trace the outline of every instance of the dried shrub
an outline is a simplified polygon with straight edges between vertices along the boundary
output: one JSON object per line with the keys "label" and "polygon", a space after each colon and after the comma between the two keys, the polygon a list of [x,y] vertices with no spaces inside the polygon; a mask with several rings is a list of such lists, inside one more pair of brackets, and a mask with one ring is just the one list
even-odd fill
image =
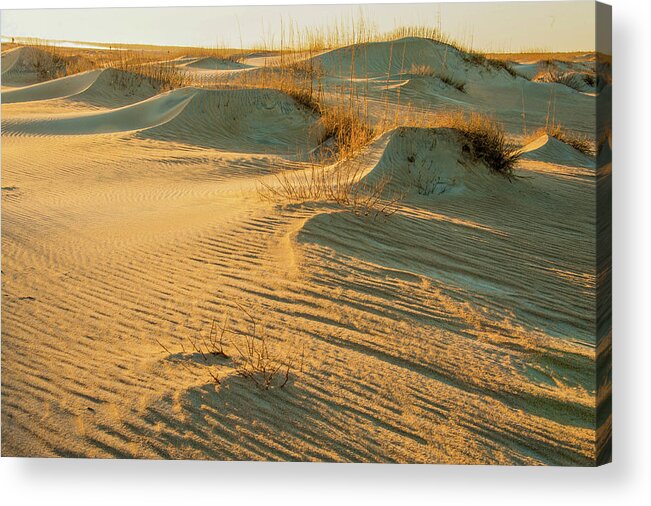
{"label": "dried shrub", "polygon": [[[227,313],[219,326],[213,318],[208,337],[200,332],[194,337],[188,336],[186,339],[195,355],[199,357],[198,363],[203,366],[200,370],[206,372],[216,385],[221,385],[223,380],[214,369],[215,359],[229,360],[236,374],[251,381],[258,387],[264,390],[272,388],[284,388],[296,371],[303,371],[305,356],[303,347],[300,354],[296,352],[282,353],[272,346],[265,330],[247,309],[236,302],[237,306],[247,318],[250,324],[248,328],[242,331],[231,326],[231,318]],[[174,354],[157,339],[157,343],[168,355],[171,362],[179,364],[194,375],[198,373],[186,363],[187,358],[186,347],[181,343],[181,353]],[[226,351],[227,345],[236,351],[231,354]]]}
{"label": "dried shrub", "polygon": [[275,175],[274,183],[268,183],[261,181],[258,188],[259,196],[265,200],[281,203],[304,203],[311,202],[334,203],[351,210],[354,214],[375,219],[380,216],[389,217],[397,211],[402,194],[392,194],[388,191],[391,180],[388,176],[379,178],[372,182],[366,181],[363,177],[365,171],[360,164],[348,163],[333,167],[325,167],[314,164],[307,170],[296,172],[282,172]]}

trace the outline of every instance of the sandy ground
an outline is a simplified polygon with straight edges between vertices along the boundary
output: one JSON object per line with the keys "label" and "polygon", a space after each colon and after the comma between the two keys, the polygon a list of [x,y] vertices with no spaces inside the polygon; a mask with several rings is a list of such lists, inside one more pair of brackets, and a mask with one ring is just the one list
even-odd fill
{"label": "sandy ground", "polygon": [[[456,132],[412,127],[392,129],[377,138],[356,160],[372,178],[389,172],[406,196],[393,216],[370,219],[322,202],[282,205],[260,199],[259,181],[275,184],[271,173],[303,170],[304,154],[318,148],[318,117],[274,90],[212,90],[190,87],[161,94],[145,87],[127,92],[112,86],[109,71],[95,71],[25,88],[16,55],[3,54],[2,133],[2,455],[139,458],[591,465],[595,458],[595,284],[595,160],[546,135],[525,146],[513,183],[466,159]],[[396,115],[456,107],[496,114],[515,140],[544,123],[553,95],[557,119],[576,132],[595,132],[595,94],[476,68],[430,41],[408,40],[403,51],[410,61],[395,68],[385,43],[372,46],[363,58],[355,58],[373,119],[379,122],[389,106]],[[249,329],[249,311],[279,356],[301,353],[302,363],[283,388],[262,389],[239,375],[230,359],[200,356],[189,343],[207,336],[213,323],[229,315],[232,329]],[[467,81],[466,93],[405,71],[420,62],[449,68]],[[212,60],[185,59],[178,64],[218,80],[235,72],[256,71],[253,61],[230,68]],[[316,56],[327,70],[326,83],[336,83],[351,65],[344,50]],[[422,194],[411,185],[413,171],[437,171],[442,190]],[[228,355],[235,355],[240,335],[225,344]],[[207,368],[221,380],[217,386]]]}

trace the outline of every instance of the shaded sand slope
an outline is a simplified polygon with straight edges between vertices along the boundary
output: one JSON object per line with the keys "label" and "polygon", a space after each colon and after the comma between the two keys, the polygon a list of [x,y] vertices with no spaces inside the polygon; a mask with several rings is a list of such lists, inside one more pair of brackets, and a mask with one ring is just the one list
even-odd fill
{"label": "shaded sand slope", "polygon": [[446,128],[427,129],[423,128],[399,128],[389,134],[388,141],[377,164],[372,166],[364,178],[365,183],[372,184],[380,178],[389,178],[391,189],[412,196],[416,195],[433,197],[444,194],[455,194],[471,191],[478,191],[484,194],[491,191],[505,192],[504,179],[495,177],[487,166],[476,162],[470,154],[470,145],[457,130]]}
{"label": "shaded sand slope", "polygon": [[44,119],[33,118],[12,120],[8,119],[3,127],[9,134],[14,133],[18,134],[23,133],[47,135],[85,135],[128,131],[149,128],[168,121],[179,113],[195,95],[196,89],[186,88],[166,93],[136,104],[104,112],[96,112],[49,117]]}
{"label": "shaded sand slope", "polygon": [[65,97],[78,94],[84,91],[88,88],[95,82],[102,71],[100,70],[95,70],[79,74],[20,88],[2,93],[2,104],[8,104],[22,102],[37,101]]}
{"label": "shaded sand slope", "polygon": [[95,106],[113,108],[133,104],[155,96],[160,92],[160,84],[143,76],[129,72],[109,68],[102,70],[96,81],[84,91],[69,98],[76,101]]}
{"label": "shaded sand slope", "polygon": [[[29,116],[6,120],[4,127],[9,134],[74,135],[121,132],[139,130],[142,138],[162,140],[232,151],[264,154],[269,153],[290,156],[301,156],[317,148],[323,140],[324,130],[316,114],[297,103],[290,97],[275,90],[206,90],[194,88],[184,88],[159,95],[132,105],[105,111],[75,114],[51,115],[44,117]],[[89,90],[75,96],[82,102]]]}
{"label": "shaded sand slope", "polygon": [[[24,87],[9,90],[2,93],[2,104],[11,104],[15,103],[49,101],[53,99],[65,99],[94,107],[115,108],[145,100],[158,94],[160,86],[145,77],[129,72],[109,68],[94,70]],[[50,104],[36,103],[32,105],[35,110],[39,108],[46,109]],[[70,107],[69,102],[61,105]]]}
{"label": "shaded sand slope", "polygon": [[586,168],[595,168],[595,160],[582,153],[576,149],[546,134],[545,134],[522,148],[523,158],[532,160],[536,160],[554,164]]}
{"label": "shaded sand slope", "polygon": [[322,140],[323,130],[315,114],[297,103],[290,97],[275,90],[197,90],[187,107],[172,120],[156,128],[141,132],[142,137],[166,140],[238,152],[296,155],[316,148]]}
{"label": "shaded sand slope", "polygon": [[[2,105],[3,222],[2,429],[3,455],[470,463],[591,464],[595,455],[594,393],[595,171],[561,146],[530,145],[512,184],[471,159],[456,131],[401,128],[383,135],[349,163],[361,165],[368,182],[387,173],[394,177],[390,191],[403,190],[405,197],[392,217],[365,218],[328,203],[276,204],[259,199],[259,179],[275,185],[274,172],[310,170],[308,165],[285,155],[313,148],[315,118],[281,93],[200,89],[178,90],[115,110],[35,116],[31,102]],[[253,314],[275,354],[302,353],[305,358],[284,389],[263,390],[238,375],[231,360],[203,357],[189,345],[228,314],[233,331],[246,332],[251,325],[240,306]],[[579,101],[572,112],[587,124],[593,118],[593,103]],[[237,356],[238,333],[226,342],[227,355]],[[217,388],[206,367],[222,381]]]}

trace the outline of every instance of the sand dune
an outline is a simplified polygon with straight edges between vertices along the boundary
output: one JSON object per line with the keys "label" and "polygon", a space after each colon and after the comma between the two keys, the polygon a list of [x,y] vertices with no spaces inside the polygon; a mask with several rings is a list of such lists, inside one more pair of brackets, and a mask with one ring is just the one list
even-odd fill
{"label": "sand dune", "polygon": [[494,177],[486,166],[473,160],[467,143],[456,130],[445,128],[434,129],[406,128],[393,132],[381,158],[364,178],[371,183],[379,178],[390,177],[393,190],[406,192],[411,195],[429,196],[435,198],[444,194],[448,195],[471,191],[489,192],[494,191],[509,191],[508,187],[504,190],[504,182]]}
{"label": "sand dune", "polygon": [[582,153],[576,149],[546,134],[542,134],[538,139],[536,139],[522,148],[523,157],[527,159],[542,161],[547,163],[570,166],[589,168],[594,168],[595,164],[594,159]]}
{"label": "sand dune", "polygon": [[318,147],[323,135],[323,129],[314,113],[301,106],[290,97],[276,90],[195,90],[192,99],[180,114],[164,124],[141,133],[142,137],[159,139],[237,152],[281,154],[291,156],[303,154]]}
{"label": "sand dune", "polygon": [[84,73],[61,78],[52,81],[48,81],[8,91],[2,92],[2,102],[6,104],[21,102],[38,101],[66,97],[79,94],[87,89],[97,80],[99,75],[104,71],[100,70],[93,70]]}
{"label": "sand dune", "polygon": [[[311,174],[305,157],[323,141],[324,131],[317,115],[276,90],[183,88],[162,94],[138,87],[132,104],[109,84],[118,74],[96,71],[2,94],[3,248],[3,395],[2,428],[3,455],[106,457],[590,465],[595,459],[595,226],[596,162],[546,135],[525,146],[515,180],[508,181],[471,157],[464,138],[454,129],[396,128],[377,136],[359,155],[325,168],[331,171],[360,166],[367,184],[390,175],[389,191],[403,194],[394,215],[366,217],[333,202],[271,202],[260,198],[260,182],[279,186],[278,174]],[[469,111],[481,104],[504,120],[514,143],[522,132],[522,97],[524,93],[529,130],[545,122],[551,86],[472,65],[452,48],[418,38],[356,47],[354,69],[378,77],[364,88],[372,121],[379,122],[387,109],[401,114],[411,107],[433,112],[455,100]],[[247,332],[251,326],[242,306],[255,316],[277,354],[302,352],[303,364],[283,389],[262,390],[238,374],[230,359],[202,356],[189,345],[227,315],[235,332]],[[558,113],[579,131],[595,129],[594,97],[563,89],[556,96]],[[404,66],[425,64],[467,79],[466,93],[399,71]],[[315,57],[336,83],[353,64],[351,47]],[[226,343],[227,354],[236,357],[239,333]],[[187,60],[201,68],[219,67],[215,60]],[[221,378],[217,386],[206,368]]]}
{"label": "sand dune", "polygon": [[[140,136],[226,150],[253,153],[272,153],[293,156],[305,155],[319,146],[323,136],[323,129],[314,113],[296,103],[291,97],[274,90],[203,90],[195,88],[184,88],[153,97],[131,105],[107,111],[66,115],[43,118],[30,117],[6,121],[4,127],[8,133],[25,133],[47,135],[77,135],[119,132],[148,129]],[[34,101],[57,97],[74,98],[77,102],[98,102],[99,97],[118,106],[121,98],[118,90],[107,90],[118,71],[104,70],[69,77],[3,93],[3,98],[8,97],[7,103]]]}
{"label": "sand dune", "polygon": [[138,74],[109,68],[102,70],[95,81],[86,89],[79,93],[68,98],[83,103],[99,107],[116,108],[136,103],[150,98],[160,93],[160,85]]}
{"label": "sand dune", "polygon": [[464,73],[470,70],[470,66],[465,63],[459,51],[450,46],[425,39],[415,38],[405,38],[389,42],[376,42],[346,47],[326,52],[313,58],[315,64],[328,74],[350,76],[352,71],[353,77],[393,76],[409,72],[413,68],[420,65],[426,65],[436,72]]}
{"label": "sand dune", "polygon": [[159,90],[147,79],[134,73],[108,68],[110,69],[99,69],[86,72],[2,92],[2,102],[7,104],[48,100],[59,98],[66,98],[91,105],[115,108],[147,99],[157,94]]}
{"label": "sand dune", "polygon": [[150,128],[168,121],[181,112],[195,95],[197,91],[191,88],[178,89],[132,105],[105,112],[66,115],[44,119],[31,119],[8,120],[3,128],[10,134],[15,133],[22,133],[48,135],[86,135],[130,131]]}

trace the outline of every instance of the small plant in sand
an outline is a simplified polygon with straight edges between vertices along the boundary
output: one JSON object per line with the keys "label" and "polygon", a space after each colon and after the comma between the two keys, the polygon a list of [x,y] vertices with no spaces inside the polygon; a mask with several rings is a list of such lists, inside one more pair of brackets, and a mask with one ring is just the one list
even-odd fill
{"label": "small plant in sand", "polygon": [[333,203],[349,209],[356,215],[361,216],[375,218],[382,216],[389,217],[397,211],[399,203],[402,199],[403,194],[391,194],[388,190],[391,180],[388,176],[382,177],[370,183],[363,179],[364,171],[361,165],[347,162],[337,166],[329,167],[312,164],[310,169],[294,172],[285,171],[275,175],[273,184],[261,181],[258,190],[260,197],[264,200],[280,203],[305,203],[310,202]]}
{"label": "small plant in sand", "polygon": [[251,381],[258,387],[264,390],[268,390],[273,387],[284,388],[289,381],[292,371],[297,370],[303,371],[305,354],[303,347],[300,356],[295,353],[280,353],[272,348],[268,340],[264,329],[250,312],[238,304],[239,308],[245,313],[250,323],[250,328],[245,331],[232,332],[239,336],[239,343],[232,339],[232,344],[238,354],[232,359],[238,375]]}
{"label": "small plant in sand", "polygon": [[[441,194],[445,192],[447,184],[442,181],[440,176],[433,168],[434,161],[429,161],[429,164],[424,164],[420,167],[410,167],[410,185],[416,188],[419,195],[427,196],[435,194]],[[413,155],[408,157],[409,164],[412,164],[416,161]]]}
{"label": "small plant in sand", "polygon": [[[267,390],[274,387],[285,388],[293,372],[304,369],[304,347],[301,352],[281,353],[271,345],[264,329],[251,313],[241,305],[236,303],[237,307],[245,314],[250,324],[248,329],[241,331],[232,326],[230,316],[226,314],[221,324],[217,324],[216,319],[212,320],[210,331],[207,336],[200,331],[196,337],[187,336],[187,341],[198,362],[216,385],[221,385],[223,380],[214,370],[215,360],[229,360],[237,375],[250,380],[258,387]],[[188,365],[186,347],[181,343],[181,353],[174,354],[157,339],[157,343],[169,356],[171,362],[179,364],[193,374],[198,373]],[[231,354],[226,351],[227,346],[236,351]],[[223,366],[227,366],[227,362],[219,362]]]}
{"label": "small plant in sand", "polygon": [[[219,377],[212,371],[211,367],[212,363],[215,358],[228,358],[224,346],[224,338],[227,331],[228,319],[228,315],[225,321],[219,328],[216,324],[216,320],[213,318],[211,325],[209,336],[207,337],[201,332],[194,338],[188,335],[187,340],[191,348],[201,359],[206,368],[207,373],[217,385],[221,384]],[[170,359],[171,362],[179,364],[192,373],[196,373],[180,358]],[[172,357],[176,356],[170,350],[157,339],[156,340],[160,347]],[[184,356],[186,352],[185,346],[181,345],[181,352]]]}
{"label": "small plant in sand", "polygon": [[237,373],[241,377],[249,379],[258,387],[267,390],[273,387],[284,388],[290,379],[290,375],[295,366],[294,359],[280,356],[272,351],[267,340],[264,336],[247,335],[239,346],[234,344],[239,355],[234,359]]}

